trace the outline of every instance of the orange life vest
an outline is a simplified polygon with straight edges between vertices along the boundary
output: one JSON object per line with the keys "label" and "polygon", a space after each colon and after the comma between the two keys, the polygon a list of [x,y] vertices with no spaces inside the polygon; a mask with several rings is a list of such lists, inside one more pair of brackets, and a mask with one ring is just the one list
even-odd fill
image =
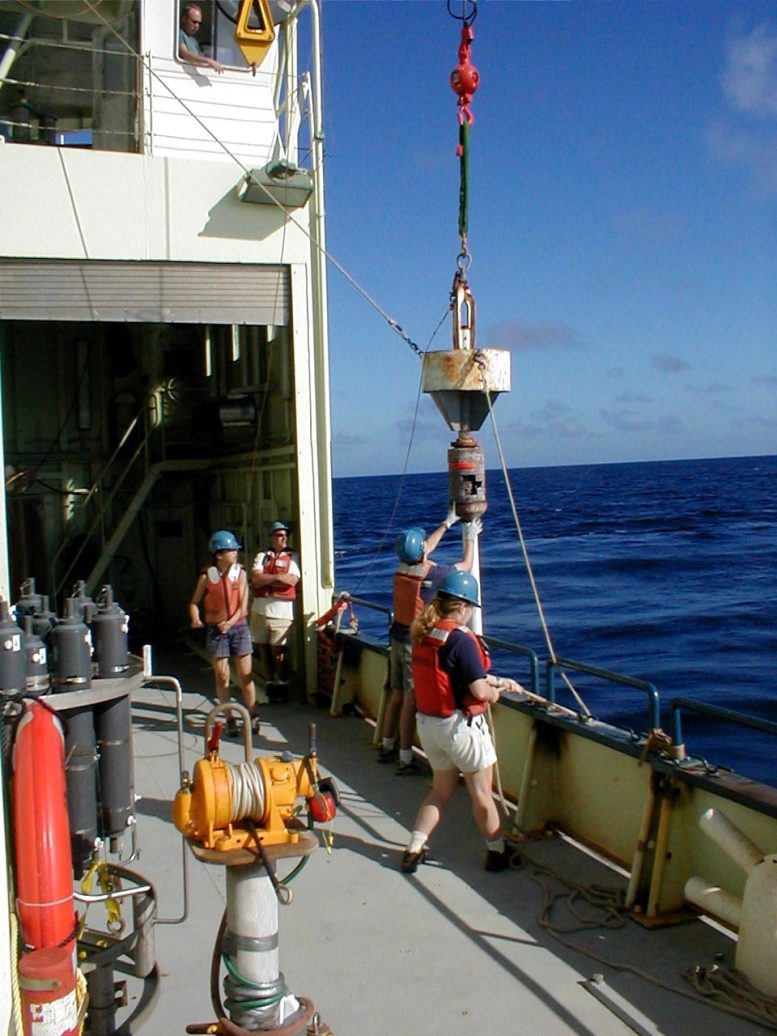
{"label": "orange life vest", "polygon": [[486,711],[487,703],[466,692],[461,702],[457,702],[450,676],[439,664],[439,652],[453,630],[460,630],[475,639],[485,671],[490,668],[490,659],[484,646],[470,629],[452,620],[440,619],[419,644],[414,645],[412,655],[412,666],[414,689],[417,711],[430,716],[449,717],[459,708],[467,716],[477,715]]}
{"label": "orange life vest", "polygon": [[[293,551],[281,551],[276,554],[268,550],[265,554],[262,570],[263,574],[288,574],[293,557]],[[254,597],[266,598],[271,596],[278,599],[291,600],[296,599],[296,585],[292,586],[281,583],[269,583],[253,590]]]}
{"label": "orange life vest", "polygon": [[420,615],[423,609],[423,602],[421,596],[421,590],[422,584],[431,566],[429,562],[424,561],[414,565],[401,564],[396,568],[393,584],[393,607],[395,621],[405,626],[410,627],[415,619]]}
{"label": "orange life vest", "polygon": [[213,566],[203,570],[206,580],[203,601],[206,624],[215,625],[234,616],[240,608],[241,602],[241,575],[244,571],[241,565],[234,564],[223,575],[219,575],[217,568]]}

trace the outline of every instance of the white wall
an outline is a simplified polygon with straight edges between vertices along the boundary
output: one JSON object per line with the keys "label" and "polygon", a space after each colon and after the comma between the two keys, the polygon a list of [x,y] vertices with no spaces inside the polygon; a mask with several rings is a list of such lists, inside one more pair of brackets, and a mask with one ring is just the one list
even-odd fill
{"label": "white wall", "polygon": [[236,164],[202,160],[163,158],[117,153],[3,143],[0,147],[0,195],[7,218],[0,222],[0,256],[30,257],[238,262],[309,262],[309,241],[298,225],[307,226],[306,210],[293,210],[284,228],[284,214],[278,207],[244,203],[237,200],[237,189],[244,175]]}

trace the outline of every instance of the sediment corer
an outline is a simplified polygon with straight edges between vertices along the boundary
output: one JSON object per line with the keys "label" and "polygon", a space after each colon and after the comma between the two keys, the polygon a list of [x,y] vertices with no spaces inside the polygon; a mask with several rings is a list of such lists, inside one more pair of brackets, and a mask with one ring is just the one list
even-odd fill
{"label": "sediment corer", "polygon": [[26,661],[24,649],[24,633],[12,617],[8,604],[5,600],[0,599],[0,693],[21,692],[25,689],[26,678]]}
{"label": "sediment corer", "polygon": [[77,877],[87,868],[96,847],[98,829],[97,790],[97,757],[94,716],[90,704],[77,708],[64,710],[59,713],[65,730],[65,745],[67,800],[73,868]]}
{"label": "sediment corer", "polygon": [[75,598],[66,598],[64,616],[51,631],[50,638],[52,683],[55,693],[89,688],[91,684],[91,662],[92,648],[91,633],[81,618],[84,604]]}
{"label": "sediment corer", "polygon": [[[134,789],[133,785],[130,704],[128,695],[94,706],[94,721],[98,752],[100,831],[102,838],[116,839],[125,833],[134,815]],[[111,851],[116,852],[119,846],[111,844]]]}
{"label": "sediment corer", "polygon": [[126,672],[129,668],[128,632],[129,626],[129,617],[118,604],[114,603],[112,586],[104,586],[98,599],[97,612],[92,621],[92,632],[94,640],[94,658],[97,668],[97,676],[102,678],[116,676]]}
{"label": "sediment corer", "polygon": [[471,437],[462,435],[453,443],[448,451],[449,497],[455,503],[457,516],[466,521],[482,516],[487,511],[484,456],[481,446]]}
{"label": "sediment corer", "polygon": [[24,648],[26,665],[25,678],[26,693],[32,697],[37,697],[48,692],[50,685],[50,677],[48,666],[47,650],[44,642],[34,631],[34,620],[32,615],[28,614],[24,616]]}
{"label": "sediment corer", "polygon": [[21,595],[14,607],[17,620],[23,626],[23,620],[26,615],[34,615],[42,607],[42,599],[41,595],[36,593],[36,585],[34,577],[30,577],[22,582],[20,589]]}

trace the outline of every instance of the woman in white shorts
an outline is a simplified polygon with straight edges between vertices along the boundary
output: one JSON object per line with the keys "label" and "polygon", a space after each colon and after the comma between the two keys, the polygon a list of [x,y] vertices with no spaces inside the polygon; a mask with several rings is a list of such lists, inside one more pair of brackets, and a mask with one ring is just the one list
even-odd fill
{"label": "woman in white shorts", "polygon": [[499,701],[500,690],[521,690],[517,683],[488,674],[489,660],[485,646],[467,626],[473,607],[479,607],[477,580],[469,573],[456,569],[446,576],[433,599],[410,628],[413,647],[413,676],[416,698],[418,735],[433,772],[433,786],[420,807],[411,837],[402,859],[401,870],[412,874],[428,855],[428,838],[438,823],[443,809],[455,790],[461,773],[472,801],[473,817],[487,844],[485,870],[502,872],[516,859],[516,850],[505,842],[492,792],[493,767],[496,755],[485,714],[488,705]]}

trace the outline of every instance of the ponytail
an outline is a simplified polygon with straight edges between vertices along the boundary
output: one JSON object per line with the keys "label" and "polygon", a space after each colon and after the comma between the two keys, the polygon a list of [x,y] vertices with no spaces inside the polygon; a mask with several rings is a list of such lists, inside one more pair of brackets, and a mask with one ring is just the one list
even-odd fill
{"label": "ponytail", "polygon": [[454,598],[435,596],[411,625],[411,640],[413,644],[418,644],[425,638],[438,621],[459,608],[461,602]]}

